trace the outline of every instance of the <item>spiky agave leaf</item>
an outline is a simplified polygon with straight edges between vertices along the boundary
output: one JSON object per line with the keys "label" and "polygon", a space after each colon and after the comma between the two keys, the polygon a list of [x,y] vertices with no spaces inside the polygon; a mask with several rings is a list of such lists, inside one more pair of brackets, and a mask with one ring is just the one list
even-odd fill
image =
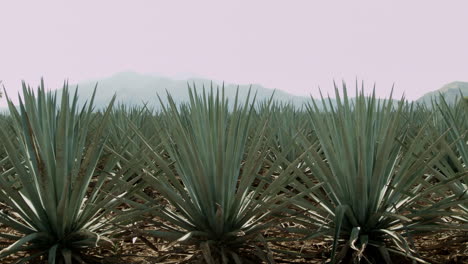
{"label": "spiky agave leaf", "polygon": [[[448,130],[446,138],[440,143],[436,153],[442,153],[441,158],[436,165],[437,169],[432,172],[437,179],[444,182],[449,176],[456,174],[460,174],[468,172],[468,105],[461,98],[456,104],[450,105],[441,94],[438,102],[433,101],[433,108],[436,111],[433,115],[433,136],[435,137]],[[462,179],[449,183],[450,188],[456,195],[463,196],[468,196],[468,182]],[[468,206],[460,203],[459,208],[466,214],[458,219],[468,223]]]}
{"label": "spiky agave leaf", "polygon": [[[369,258],[372,251],[382,253],[372,256],[381,259],[373,261],[390,262],[389,252],[399,252],[417,260],[407,240],[409,235],[416,232],[434,231],[453,227],[443,221],[443,217],[456,215],[450,209],[455,206],[467,202],[466,198],[450,195],[444,196],[438,201],[430,200],[428,196],[440,193],[444,194],[448,183],[468,175],[451,175],[446,182],[433,185],[427,180],[425,174],[437,160],[438,156],[432,153],[440,139],[434,140],[421,128],[412,139],[404,139],[414,134],[407,132],[408,124],[402,121],[403,99],[395,109],[392,99],[381,101],[377,100],[374,93],[369,97],[365,96],[362,89],[360,93],[356,87],[356,101],[350,101],[344,84],[342,98],[336,87],[336,106],[322,98],[322,104],[326,107],[321,111],[314,100],[308,109],[319,143],[313,146],[304,160],[312,175],[302,175],[302,182],[293,182],[297,189],[302,191],[311,187],[314,179],[324,184],[323,188],[296,202],[297,207],[309,210],[307,217],[300,218],[298,222],[309,227],[314,226],[325,234],[334,237],[333,258],[337,261],[350,254],[358,258]],[[306,148],[313,145],[304,138],[303,143]],[[338,244],[344,244],[343,250],[337,253]],[[308,235],[310,231],[305,229],[301,231]]]}
{"label": "spiky agave leaf", "polygon": [[217,259],[218,263],[240,258],[237,249],[249,247],[248,241],[258,241],[261,231],[272,225],[273,213],[284,208],[290,200],[280,193],[284,188],[285,183],[290,176],[291,168],[283,170],[284,176],[273,179],[272,174],[279,171],[280,158],[271,165],[271,169],[260,175],[268,150],[265,134],[268,116],[255,123],[252,117],[254,113],[254,100],[248,100],[243,104],[239,103],[236,98],[232,106],[228,107],[228,102],[221,90],[198,93],[195,89],[189,89],[190,103],[179,108],[168,94],[169,106],[163,110],[165,116],[164,121],[158,124],[158,130],[164,147],[169,155],[169,160],[162,156],[155,146],[148,142],[145,158],[148,162],[143,178],[167,200],[168,206],[158,204],[150,197],[146,197],[148,204],[158,209],[155,214],[161,220],[160,229],[149,233],[172,241],[197,244],[208,262]]}
{"label": "spiky agave leaf", "polygon": [[[35,255],[48,255],[49,263],[62,263],[71,264],[72,259],[80,258],[76,254],[82,247],[94,247],[102,243],[110,243],[105,237],[106,232],[103,228],[106,222],[105,215],[121,203],[116,197],[123,195],[130,190],[124,177],[111,177],[110,172],[96,171],[106,137],[103,133],[106,125],[113,100],[103,115],[99,125],[88,139],[89,126],[96,116],[92,113],[94,94],[89,103],[78,110],[77,93],[71,96],[68,90],[68,84],[64,84],[62,97],[58,101],[55,93],[47,93],[42,82],[36,93],[23,83],[23,93],[18,110],[8,98],[9,109],[13,120],[14,137],[13,139],[5,127],[0,128],[0,138],[5,146],[11,168],[4,170],[0,176],[0,199],[6,203],[12,213],[0,212],[0,222],[23,234],[15,243],[0,251],[0,258],[24,250],[35,252]],[[106,166],[111,169],[118,159],[113,159]],[[90,191],[89,187],[91,184],[95,187]]]}
{"label": "spiky agave leaf", "polygon": [[[271,147],[276,149],[286,158],[287,162],[281,167],[286,168],[290,163],[295,161],[304,151],[303,146],[298,141],[298,137],[300,134],[309,136],[310,140],[314,141],[313,137],[310,133],[312,129],[310,120],[307,115],[300,109],[295,108],[292,104],[285,104],[274,102],[270,108],[261,109],[262,112],[266,112],[272,117],[269,123],[268,138],[269,138]],[[273,155],[272,160],[276,159]],[[299,164],[300,167],[303,164]]]}

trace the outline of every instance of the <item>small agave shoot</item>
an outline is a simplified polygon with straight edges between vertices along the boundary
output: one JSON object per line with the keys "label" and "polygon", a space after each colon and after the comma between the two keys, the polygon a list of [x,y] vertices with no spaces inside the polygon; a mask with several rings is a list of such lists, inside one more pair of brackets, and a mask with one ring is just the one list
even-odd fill
{"label": "small agave shoot", "polygon": [[448,175],[445,180],[434,184],[427,180],[426,173],[430,172],[440,155],[435,155],[434,151],[442,136],[435,140],[426,132],[424,127],[415,133],[407,131],[410,126],[402,120],[403,99],[396,106],[392,100],[377,100],[374,95],[367,97],[357,90],[355,100],[349,99],[344,85],[342,98],[336,87],[336,104],[322,98],[323,111],[314,100],[308,109],[319,144],[311,144],[304,136],[302,140],[305,149],[309,149],[304,161],[310,170],[310,175],[301,175],[302,183],[293,182],[297,189],[301,191],[315,186],[316,181],[323,183],[322,188],[301,199],[297,199],[296,204],[301,210],[307,209],[309,214],[296,220],[308,228],[298,231],[311,236],[310,230],[318,230],[322,234],[333,238],[332,261],[337,262],[391,263],[396,253],[423,263],[417,256],[409,241],[414,234],[440,231],[453,228],[466,230],[466,226],[451,225],[445,219],[459,214],[452,209],[468,202],[466,197],[461,197],[448,191],[447,183],[454,182],[462,178],[467,179],[467,174]]}
{"label": "small agave shoot", "polygon": [[[4,169],[0,177],[0,201],[6,204],[8,211],[0,211],[0,223],[8,226],[22,235],[0,233],[0,237],[16,240],[14,243],[0,251],[0,258],[22,251],[28,252],[29,256],[19,260],[18,264],[32,260],[37,262],[39,257],[46,256],[49,264],[62,263],[69,264],[82,261],[80,251],[85,248],[112,244],[105,236],[113,229],[107,225],[106,215],[122,202],[117,197],[124,196],[129,189],[128,182],[117,175],[95,170],[105,143],[104,132],[112,103],[101,117],[98,127],[92,132],[89,127],[96,115],[92,113],[94,94],[89,105],[78,109],[77,95],[69,96],[68,84],[64,85],[61,101],[57,101],[56,94],[46,92],[42,81],[36,94],[23,83],[23,96],[17,109],[8,98],[12,121],[13,137],[5,126],[0,129],[0,136],[9,157],[1,162]],[[105,167],[112,168],[118,159],[110,159]],[[93,189],[88,188],[92,183]]]}
{"label": "small agave shoot", "polygon": [[170,95],[168,95],[169,106],[163,109],[164,121],[158,123],[158,131],[169,160],[151,144],[147,143],[146,160],[150,161],[144,169],[146,173],[143,177],[145,181],[162,195],[167,201],[167,206],[160,204],[150,197],[146,197],[147,204],[155,209],[155,216],[162,221],[156,223],[159,229],[146,233],[178,243],[186,243],[198,246],[206,263],[250,263],[260,258],[269,263],[274,262],[268,248],[262,231],[276,224],[274,214],[286,206],[292,200],[279,193],[283,190],[292,169],[298,165],[293,163],[283,171],[284,177],[272,177],[273,173],[279,171],[279,160],[271,165],[269,170],[260,175],[269,151],[265,133],[267,129],[268,115],[260,120],[253,119],[255,98],[252,102],[248,97],[245,103],[239,104],[237,96],[233,105],[228,106],[228,102],[221,90],[199,93],[189,87],[190,103],[179,109]]}

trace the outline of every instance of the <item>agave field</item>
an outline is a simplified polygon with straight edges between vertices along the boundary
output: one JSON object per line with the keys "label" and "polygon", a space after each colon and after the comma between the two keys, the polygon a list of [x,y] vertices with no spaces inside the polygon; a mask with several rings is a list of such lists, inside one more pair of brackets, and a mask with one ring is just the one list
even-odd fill
{"label": "agave field", "polygon": [[51,264],[96,263],[353,263],[461,263],[468,260],[468,101],[462,99],[451,105],[441,97],[430,106],[413,104],[405,100],[379,99],[373,94],[366,94],[361,86],[349,95],[345,85],[337,89],[333,98],[312,99],[300,108],[273,100],[257,101],[253,92],[245,100],[225,98],[223,88],[189,88],[190,101],[179,104],[167,93],[168,104],[161,104],[160,110],[116,104],[115,97],[106,109],[94,109],[92,96],[85,105],[78,105],[78,97],[64,85],[62,96],[45,91],[44,84],[35,90],[23,84],[23,96],[16,107],[4,93],[9,103],[9,113],[0,117],[0,263],[47,263]]}

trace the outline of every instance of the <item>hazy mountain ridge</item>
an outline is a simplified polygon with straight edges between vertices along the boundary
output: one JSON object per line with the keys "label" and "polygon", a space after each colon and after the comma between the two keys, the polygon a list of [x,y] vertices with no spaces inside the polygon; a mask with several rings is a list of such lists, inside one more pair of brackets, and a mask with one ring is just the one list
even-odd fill
{"label": "hazy mountain ridge", "polygon": [[[97,92],[95,103],[96,107],[102,107],[106,105],[114,94],[117,93],[117,101],[129,105],[141,105],[146,102],[151,107],[159,107],[159,103],[158,94],[163,103],[167,103],[166,91],[169,92],[177,103],[188,101],[188,85],[196,87],[200,92],[204,86],[206,90],[211,88],[211,84],[214,88],[223,86],[223,84],[200,78],[191,78],[184,80],[177,80],[165,77],[129,72],[123,72],[101,80],[78,83],[80,99],[84,100],[88,99],[97,83]],[[291,103],[298,107],[302,106],[304,103],[310,101],[310,97],[292,95],[284,91],[266,88],[258,84],[249,85],[225,84],[224,83],[225,94],[232,102],[239,87],[239,100],[245,100],[250,87],[252,94],[256,93],[256,101],[268,100],[274,93],[274,99],[284,103]],[[468,82],[452,82],[435,91],[427,93],[415,101],[416,102],[431,105],[431,98],[438,100],[439,94],[444,95],[448,102],[454,102],[456,98],[460,96],[460,90],[464,96],[468,96]]]}
{"label": "hazy mountain ridge", "polygon": [[[108,104],[113,95],[117,93],[117,102],[129,105],[141,105],[146,102],[149,107],[154,107],[158,108],[160,104],[158,94],[163,103],[167,103],[167,91],[177,103],[189,101],[188,86],[195,87],[198,91],[202,91],[203,87],[208,91],[212,85],[214,88],[223,86],[223,84],[210,81],[205,79],[195,78],[184,80],[176,80],[158,76],[146,75],[130,72],[124,72],[99,81],[89,81],[78,84],[78,91],[81,102],[89,99],[97,83],[97,90],[95,100],[96,107],[100,108]],[[251,98],[256,92],[256,101],[267,100],[273,95],[276,100],[283,102],[289,102],[295,105],[301,105],[310,98],[292,95],[280,90],[269,89],[257,84],[249,85],[224,84],[225,95],[229,100],[233,101],[238,87],[239,99],[245,101],[250,87],[251,89]],[[73,92],[77,85],[70,85]],[[60,96],[61,89],[57,91]]]}
{"label": "hazy mountain ridge", "polygon": [[439,99],[440,94],[442,94],[449,103],[453,103],[458,98],[460,98],[461,94],[464,96],[468,96],[468,82],[464,82],[457,81],[449,83],[448,83],[438,90],[431,92],[427,93],[415,101],[428,105],[431,105],[432,100],[438,101]]}
{"label": "hazy mountain ridge", "polygon": [[[110,77],[99,80],[92,80],[70,85],[70,90],[73,91],[78,87],[79,100],[81,105],[90,98],[97,84],[97,91],[94,104],[98,110],[108,105],[113,95],[117,94],[117,103],[121,103],[129,106],[146,104],[151,108],[159,109],[160,105],[159,96],[164,104],[168,103],[166,94],[168,91],[177,103],[189,101],[188,86],[194,87],[201,92],[204,86],[208,91],[212,85],[214,88],[223,86],[223,83],[213,82],[209,80],[200,78],[191,78],[184,80],[173,79],[161,76],[131,72],[121,72]],[[256,92],[256,101],[268,100],[274,94],[273,98],[277,101],[285,103],[290,103],[300,108],[304,103],[310,101],[310,97],[292,95],[284,91],[266,88],[258,84],[248,85],[224,84],[225,94],[229,101],[234,101],[235,95],[238,87],[239,95],[239,100],[245,101],[250,87],[252,97]],[[430,105],[432,98],[438,99],[439,94],[443,94],[446,98],[448,102],[454,102],[456,98],[460,96],[460,90],[464,96],[468,96],[468,82],[452,82],[435,91],[428,93],[416,100],[416,102]],[[57,89],[58,96],[61,96],[62,89]]]}

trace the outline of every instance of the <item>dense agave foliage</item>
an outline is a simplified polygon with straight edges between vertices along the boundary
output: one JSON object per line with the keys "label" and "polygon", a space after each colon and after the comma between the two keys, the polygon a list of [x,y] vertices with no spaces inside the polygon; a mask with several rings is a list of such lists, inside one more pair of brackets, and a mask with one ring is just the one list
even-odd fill
{"label": "dense agave foliage", "polygon": [[[390,252],[411,256],[413,252],[408,242],[408,237],[414,233],[455,228],[441,218],[455,216],[459,213],[450,209],[453,205],[467,203],[466,198],[456,194],[446,195],[448,183],[457,182],[461,177],[466,178],[466,174],[450,174],[442,181],[432,184],[426,174],[431,169],[429,165],[437,163],[440,155],[434,153],[438,144],[444,138],[432,138],[423,128],[409,134],[407,129],[414,128],[401,120],[405,101],[400,101],[397,107],[393,107],[394,103],[390,100],[379,101],[373,96],[365,97],[363,93],[356,94],[355,101],[350,101],[344,88],[344,97],[340,99],[340,94],[336,91],[337,105],[328,104],[323,100],[324,110],[319,109],[313,101],[308,110],[319,142],[304,159],[311,173],[302,177],[304,184],[296,187],[300,190],[310,188],[316,185],[315,179],[324,184],[322,188],[296,203],[298,207],[308,209],[309,217],[300,220],[308,226],[315,226],[322,234],[333,236],[334,240],[333,252],[337,250],[340,239],[345,241],[341,251],[337,253],[335,260],[355,258],[379,263],[384,262],[391,263]],[[430,195],[438,196],[441,200],[433,201],[426,197]],[[305,147],[311,145],[308,141],[304,140]],[[354,254],[347,250],[352,249]]]}
{"label": "dense agave foliage", "polygon": [[[196,244],[203,253],[205,260],[209,263],[228,263],[230,259],[240,262],[239,250],[249,247],[255,248],[264,241],[260,233],[272,225],[272,214],[285,207],[291,199],[280,193],[290,177],[285,169],[272,181],[272,174],[279,171],[279,161],[272,163],[270,169],[259,175],[265,164],[265,159],[269,152],[266,136],[269,115],[264,115],[258,120],[254,119],[254,104],[248,100],[242,104],[236,99],[231,108],[222,91],[198,94],[195,90],[190,90],[190,103],[179,108],[169,95],[169,106],[162,111],[166,118],[159,123],[156,131],[160,133],[161,143],[167,152],[168,159],[153,144],[143,137],[149,151],[145,151],[144,159],[149,161],[144,169],[143,177],[150,186],[159,191],[169,204],[162,207],[153,197],[143,196],[150,206],[155,208],[154,215],[163,220],[159,225],[162,230],[146,232],[173,241]],[[263,259],[271,261],[271,256],[264,254]]]}
{"label": "dense agave foliage", "polygon": [[[301,239],[318,238],[331,239],[330,259],[335,262],[389,263],[399,254],[415,261],[425,262],[410,242],[415,235],[448,230],[468,230],[468,168],[468,107],[466,99],[452,106],[442,98],[429,107],[408,103],[404,100],[381,100],[357,90],[352,99],[344,88],[342,93],[336,92],[336,100],[312,100],[301,108],[272,101],[256,102],[253,95],[245,101],[227,101],[222,89],[198,90],[189,87],[190,101],[179,105],[168,95],[167,105],[161,105],[161,111],[121,105],[97,111],[93,108],[93,97],[86,106],[79,106],[76,95],[70,95],[66,84],[61,98],[46,92],[43,85],[35,92],[25,86],[20,106],[9,105],[10,114],[0,116],[0,228],[6,226],[15,232],[0,233],[0,237],[12,242],[8,247],[0,248],[0,258],[23,251],[28,253],[19,263],[36,263],[41,258],[49,263],[81,263],[81,249],[112,244],[113,235],[137,232],[136,236],[152,236],[168,241],[167,247],[182,244],[195,246],[199,253],[198,259],[208,263],[224,263],[275,262],[274,250],[268,243],[276,238],[264,234],[285,223]],[[152,228],[134,230],[141,223]]]}
{"label": "dense agave foliage", "polygon": [[80,262],[80,249],[113,243],[106,237],[113,229],[106,225],[106,216],[121,203],[119,198],[128,194],[130,189],[125,179],[111,171],[117,162],[117,158],[108,159],[102,171],[97,171],[106,137],[103,133],[110,113],[111,105],[102,115],[100,125],[90,132],[90,125],[95,117],[92,111],[93,97],[88,105],[78,109],[76,94],[70,97],[67,85],[64,86],[62,99],[58,101],[54,94],[47,94],[42,83],[36,94],[29,88],[23,87],[23,98],[20,102],[18,109],[9,101],[12,128],[5,126],[0,129],[0,138],[3,143],[8,157],[2,160],[3,169],[0,176],[0,201],[6,204],[7,210],[0,210],[0,222],[17,231],[18,235],[1,233],[0,237],[14,239],[16,242],[0,251],[0,259],[10,254],[20,251],[28,251],[32,253],[29,257],[21,259],[21,263],[42,255],[48,255],[48,263],[62,263],[71,264],[73,259]]}
{"label": "dense agave foliage", "polygon": [[[309,141],[313,142],[315,139],[311,122],[306,113],[300,109],[296,109],[292,104],[282,104],[276,103],[272,105],[271,109],[262,109],[262,112],[267,112],[271,114],[271,118],[269,125],[268,138],[271,140],[270,145],[274,148],[286,159],[282,166],[283,168],[287,167],[289,163],[296,161],[304,152],[304,148],[300,143],[298,139],[301,134],[307,136]],[[303,165],[303,162],[298,165]]]}
{"label": "dense agave foliage", "polygon": [[[441,155],[441,159],[438,159],[437,170],[433,171],[433,175],[439,180],[444,181],[452,175],[459,175],[465,172],[468,165],[468,104],[466,100],[460,100],[455,106],[450,106],[442,96],[437,104],[435,101],[432,106],[437,110],[433,118],[434,136],[447,131],[447,135],[440,145],[438,151]],[[460,178],[459,180],[450,182],[449,186],[453,193],[461,197],[468,197],[468,183],[466,179]],[[459,217],[462,221],[467,222],[468,204],[459,203],[459,207],[466,213]]]}

